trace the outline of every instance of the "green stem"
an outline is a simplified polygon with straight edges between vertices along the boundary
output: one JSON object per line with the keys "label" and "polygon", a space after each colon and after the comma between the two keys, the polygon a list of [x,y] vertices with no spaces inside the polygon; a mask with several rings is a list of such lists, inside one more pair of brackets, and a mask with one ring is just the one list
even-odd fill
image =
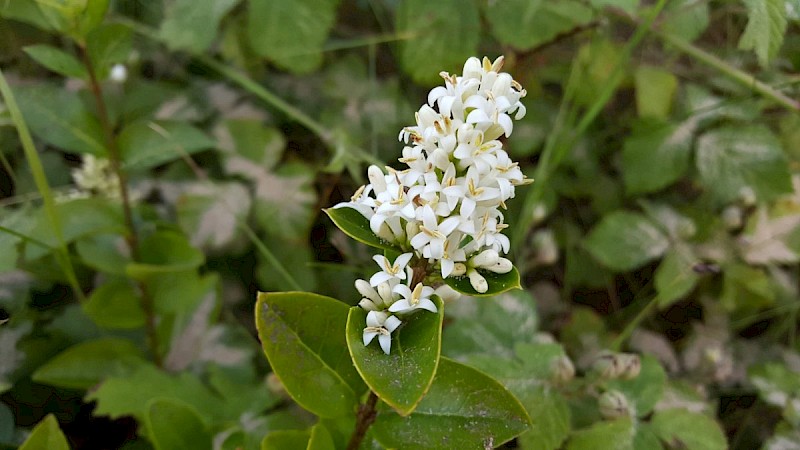
{"label": "green stem", "polygon": [[719,71],[730,78],[749,88],[763,96],[793,111],[800,111],[800,102],[789,97],[767,84],[760,81],[754,76],[738,69],[732,66],[723,60],[711,54],[672,34],[661,32],[654,33],[663,40],[674,47],[701,62]]}
{"label": "green stem", "polygon": [[652,312],[654,308],[658,305],[658,300],[656,296],[649,301],[636,316],[626,326],[623,330],[612,343],[610,347],[611,351],[619,352],[623,344],[628,340],[630,336],[645,318],[647,318]]}
{"label": "green stem", "polygon": [[84,301],[86,298],[78,282],[63,235],[60,218],[56,209],[55,201],[42,164],[23,116],[17,104],[12,91],[1,69],[0,72],[0,92],[5,102],[17,131],[27,161],[34,179],[35,184],[42,198],[46,215],[57,243],[55,255],[73,291],[80,301]]}

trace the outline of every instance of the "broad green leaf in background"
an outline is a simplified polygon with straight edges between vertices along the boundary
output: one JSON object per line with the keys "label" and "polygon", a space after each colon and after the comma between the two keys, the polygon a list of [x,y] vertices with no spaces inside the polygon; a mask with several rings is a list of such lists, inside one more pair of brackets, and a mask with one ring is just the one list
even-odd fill
{"label": "broad green leaf in background", "polygon": [[24,22],[46,31],[52,29],[52,27],[40,10],[37,4],[36,0],[18,0],[16,1],[7,1],[0,3],[0,17]]}
{"label": "broad green leaf in background", "polygon": [[331,219],[337,227],[350,237],[360,242],[373,247],[391,251],[399,251],[398,247],[384,240],[373,233],[369,224],[369,220],[356,210],[349,207],[336,207],[323,210]]}
{"label": "broad green leaf in background", "polygon": [[800,396],[800,378],[797,373],[793,371],[781,362],[768,362],[770,363],[759,364],[748,368],[748,378],[758,391],[761,398],[768,403],[782,409],[786,408]]}
{"label": "broad green leaf in background", "polygon": [[411,415],[404,417],[387,408],[380,410],[372,429],[379,442],[389,448],[418,449],[491,448],[507,442],[530,427],[531,421],[524,409],[513,395],[495,380],[479,371],[446,358],[442,358],[435,379],[428,392]]}
{"label": "broad green leaf in background", "polygon": [[119,338],[102,338],[97,340],[86,341],[70,347],[52,358],[34,372],[31,377],[36,382],[69,389],[89,389],[110,376],[124,376],[130,373],[139,366],[145,364],[144,355],[130,340]]}
{"label": "broad green leaf in background", "polygon": [[[316,292],[319,286],[318,280],[322,278],[314,266],[317,261],[314,249],[310,247],[307,240],[271,239],[268,244],[268,248],[273,254],[278,256],[284,267],[290,268],[292,275],[303,290],[311,292]],[[263,255],[259,254],[255,274],[259,284],[259,289],[266,291],[278,291],[292,288],[287,283],[285,278]],[[354,295],[353,287],[354,277],[349,284],[348,294]],[[334,283],[327,283],[324,288],[330,287]],[[324,294],[330,293],[326,288]]]}
{"label": "broad green leaf in background", "polygon": [[520,275],[516,267],[512,267],[511,271],[503,274],[496,273],[486,270],[476,269],[486,280],[488,284],[488,291],[481,293],[477,292],[472,285],[468,276],[450,276],[444,280],[446,284],[455,290],[463,294],[478,297],[485,297],[497,295],[515,289],[521,289],[520,279]]}
{"label": "broad green leaf in background", "polygon": [[284,430],[274,431],[265,436],[261,444],[261,450],[335,450],[336,448],[333,440],[330,434],[323,424],[319,423],[307,430]]}
{"label": "broad green leaf in background", "polygon": [[699,279],[699,275],[692,269],[698,260],[693,254],[691,248],[682,244],[677,244],[667,252],[664,258],[656,270],[654,284],[658,294],[657,299],[660,308],[666,308],[681,299],[693,289]]}
{"label": "broad green leaf in background", "polygon": [[627,194],[638,194],[657,191],[676,181],[686,173],[690,163],[693,133],[693,125],[689,123],[678,125],[663,122],[646,120],[635,125],[632,134],[625,139],[622,154],[622,175]]}
{"label": "broad green leaf in background", "polygon": [[696,40],[707,28],[710,22],[709,15],[710,10],[708,2],[704,1],[688,0],[673,0],[668,2],[664,9],[663,16],[662,30],[680,37],[685,40],[690,42]]}
{"label": "broad green leaf in background", "polygon": [[657,411],[651,421],[652,430],[664,443],[680,442],[686,450],[722,450],[727,448],[726,438],[719,424],[708,416],[680,408]]}
{"label": "broad green leaf in background", "polygon": [[77,241],[75,246],[78,255],[84,264],[98,271],[109,274],[118,275],[125,275],[125,267],[130,261],[127,246],[122,236],[115,234],[107,234],[97,233],[85,237]]}
{"label": "broad green leaf in background", "polygon": [[[589,22],[593,19],[593,10],[578,0],[563,0],[555,2],[544,0],[505,0],[485,3],[485,10],[493,32],[500,42],[524,50],[530,49],[552,40],[557,36]],[[627,3],[636,3],[632,0]]]}
{"label": "broad green leaf in background", "polygon": [[617,8],[631,15],[635,14],[639,6],[639,0],[591,0],[590,3],[596,8],[608,7],[612,7]]}
{"label": "broad green leaf in background", "polygon": [[155,304],[155,311],[159,314],[190,314],[203,303],[207,296],[215,294],[219,280],[218,273],[210,272],[204,275],[199,274],[195,269],[182,270],[148,274],[144,279]]}
{"label": "broad green leaf in background", "polygon": [[363,331],[366,325],[367,311],[359,307],[351,307],[347,320],[347,345],[355,367],[371,390],[382,400],[404,417],[413,412],[431,386],[439,364],[441,348],[441,332],[444,313],[443,302],[436,296],[431,298],[439,312],[418,311],[408,318],[401,318],[404,324],[391,335],[392,343],[390,355],[386,355],[380,347],[376,339],[367,346],[363,344]]}
{"label": "broad green leaf in background", "polygon": [[739,318],[754,314],[764,308],[774,306],[776,298],[776,289],[771,278],[763,268],[755,266],[749,266],[741,263],[737,263],[724,267],[723,287],[719,297],[719,302],[728,312]]}
{"label": "broad green leaf in background", "polygon": [[259,120],[247,119],[229,119],[214,130],[220,149],[225,152],[226,168],[228,172],[236,173],[238,167],[246,163],[236,158],[243,158],[268,170],[274,169],[283,156],[286,145],[286,138],[277,128],[266,126]]}
{"label": "broad green leaf in background", "polygon": [[652,66],[639,66],[634,74],[637,113],[642,117],[653,117],[663,119],[668,119],[673,101],[678,85],[677,77],[667,70]]}
{"label": "broad green leaf in background", "polygon": [[57,420],[53,414],[48,414],[33,430],[31,434],[21,446],[18,450],[69,450],[70,448],[65,436],[60,428]]}
{"label": "broad green leaf in background", "polygon": [[660,257],[669,248],[669,241],[666,235],[642,214],[625,211],[616,211],[604,217],[601,221],[589,234],[584,242],[584,247],[598,260],[611,269],[620,272],[636,269],[647,262]]}
{"label": "broad green leaf in background", "polygon": [[98,156],[105,156],[107,152],[105,146],[102,128],[98,120],[86,107],[77,92],[71,91],[55,85],[45,84],[16,87],[15,92],[16,97],[25,119],[33,134],[40,139],[62,150],[79,153],[88,153]]}
{"label": "broad green leaf in background", "polygon": [[287,391],[301,406],[322,417],[337,417],[352,414],[365,387],[351,361],[345,340],[345,329],[349,308],[346,304],[331,298],[309,293],[295,292],[260,294],[256,305],[256,322],[262,346],[276,375],[281,379]]}
{"label": "broad green leaf in background", "polygon": [[528,450],[554,450],[559,449],[570,433],[571,427],[570,420],[571,416],[569,406],[566,399],[556,390],[548,386],[536,386],[525,389],[524,393],[518,392],[514,393],[526,409],[531,418],[533,426],[516,439],[522,448]]}
{"label": "broad green leaf in background", "polygon": [[211,252],[218,252],[228,249],[236,243],[241,240],[241,234],[238,230],[238,222],[244,222],[248,216],[252,203],[250,194],[244,186],[237,182],[221,182],[219,183],[188,183],[180,186],[181,192],[176,201],[177,219],[182,229],[189,235],[192,246]]}
{"label": "broad green leaf in background", "polygon": [[738,198],[742,189],[749,186],[755,192],[757,200],[765,202],[774,199],[781,194],[792,192],[791,176],[779,140],[769,129],[762,125],[727,126],[715,129],[704,134],[697,141],[696,165],[702,182],[718,202],[728,202]]}
{"label": "broad green leaf in background", "polygon": [[335,20],[339,0],[301,0],[286,2],[267,0],[249,0],[249,10],[247,28],[250,44],[255,51],[281,68],[296,73],[307,73],[317,68],[322,61],[322,47]]}
{"label": "broad green leaf in background", "polygon": [[660,401],[663,395],[667,379],[667,375],[664,369],[654,357],[649,355],[643,355],[641,358],[641,369],[639,375],[629,380],[616,379],[608,381],[607,387],[623,393],[635,410],[636,417],[644,417],[651,413],[656,404]]}
{"label": "broad green leaf in background", "polygon": [[442,81],[438,74],[443,70],[453,73],[460,73],[465,60],[471,56],[475,56],[480,36],[480,21],[478,7],[474,1],[446,0],[433,1],[423,0],[407,0],[399,4],[396,12],[397,32],[404,35],[410,35],[414,37],[401,42],[400,61],[403,70],[419,83],[432,84]]}
{"label": "broad green leaf in background", "polygon": [[756,54],[761,67],[767,67],[770,61],[776,57],[783,41],[787,26],[786,10],[787,10],[786,0],[743,0],[748,10],[748,22],[739,42],[739,48],[745,50],[753,50]]}
{"label": "broad green leaf in background", "polygon": [[611,421],[603,422],[599,422],[586,429],[579,430],[573,433],[566,447],[567,450],[594,450],[598,449],[633,450],[634,426],[630,418],[621,418]]}
{"label": "broad green leaf in background", "polygon": [[144,326],[146,318],[141,306],[140,294],[129,280],[122,278],[117,278],[109,280],[96,288],[91,294],[88,300],[83,305],[84,311],[100,328],[115,329],[134,329]]}
{"label": "broad green leaf in background", "polygon": [[72,55],[60,49],[44,44],[26,46],[24,50],[29,56],[48,69],[64,76],[83,79],[87,76],[86,70],[80,61]]}
{"label": "broad green leaf in background", "polygon": [[197,411],[189,405],[177,400],[157,398],[150,401],[146,408],[145,424],[149,433],[148,436],[156,450],[212,450],[212,437],[203,422]]}
{"label": "broad green leaf in background", "polygon": [[171,50],[186,50],[193,53],[200,53],[206,50],[213,41],[217,34],[217,28],[220,21],[240,0],[211,0],[207,1],[185,0],[178,0],[167,4],[165,18],[160,27],[159,35]]}
{"label": "broad green leaf in background", "polygon": [[137,279],[145,279],[150,276],[184,271],[197,268],[204,263],[205,259],[203,253],[191,246],[186,236],[177,232],[164,230],[156,232],[145,238],[140,242],[140,262],[131,263],[126,266],[126,274]]}
{"label": "broad green leaf in background", "polygon": [[126,62],[131,52],[133,44],[133,33],[130,27],[119,24],[102,24],[90,32],[88,36],[86,45],[88,54],[97,77],[102,80],[107,77],[111,68],[114,64]]}
{"label": "broad green leaf in background", "polygon": [[142,170],[151,168],[213,147],[215,142],[199,129],[184,122],[173,122],[142,120],[133,123],[125,127],[119,135],[119,148],[126,170]]}

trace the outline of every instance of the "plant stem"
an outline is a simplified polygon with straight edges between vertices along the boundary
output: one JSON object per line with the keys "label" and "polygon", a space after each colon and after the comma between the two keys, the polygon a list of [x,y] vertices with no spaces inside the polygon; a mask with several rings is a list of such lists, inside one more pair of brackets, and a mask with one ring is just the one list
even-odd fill
{"label": "plant stem", "polygon": [[[122,167],[121,155],[113,128],[110,121],[101,86],[97,78],[92,62],[85,46],[81,43],[79,47],[80,56],[89,76],[89,84],[96,106],[100,123],[104,133],[111,168],[117,177],[125,224],[127,231],[124,238],[130,250],[132,259],[136,262],[141,262],[138,235],[134,221],[131,203],[127,183],[127,175]],[[148,344],[156,365],[162,367],[162,362],[156,324],[156,317],[153,298],[145,282],[138,281],[137,285],[140,291],[141,306],[146,316],[145,324]]]}
{"label": "plant stem", "polygon": [[642,309],[627,325],[612,343],[610,347],[611,351],[620,351],[622,346],[643,320],[649,316],[654,308],[658,305],[658,298],[656,297],[650,299],[646,305]]}
{"label": "plant stem", "polygon": [[355,428],[347,446],[347,450],[357,450],[366,434],[367,430],[374,421],[377,413],[376,408],[378,397],[374,392],[370,391],[368,398],[365,404],[361,405],[357,414],[357,419]]}

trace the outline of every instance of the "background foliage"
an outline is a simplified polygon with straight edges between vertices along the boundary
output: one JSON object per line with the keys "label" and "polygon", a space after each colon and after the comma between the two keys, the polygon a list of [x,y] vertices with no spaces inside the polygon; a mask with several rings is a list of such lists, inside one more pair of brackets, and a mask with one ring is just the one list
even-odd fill
{"label": "background foliage", "polygon": [[[308,290],[356,304],[353,281],[371,267],[367,249],[338,232],[321,210],[347,197],[363,182],[364,164],[392,162],[402,149],[396,138],[442,70],[456,73],[469,55],[506,55],[506,69],[528,89],[526,116],[507,145],[535,184],[520,190],[509,211],[514,260],[522,276],[524,291],[446,305],[442,354],[494,376],[521,400],[534,426],[510,445],[528,449],[650,448],[735,449],[800,447],[800,358],[797,338],[800,276],[800,103],[800,3],[796,0],[498,0],[478,1],[370,0],[280,1],[260,0],[17,0],[0,2],[0,174],[0,446],[27,448],[341,448],[352,425],[315,417],[292,402],[268,368],[255,336],[253,308],[256,291]],[[602,350],[641,352],[641,373],[633,379],[608,379],[595,360]],[[412,445],[376,424],[366,445]],[[71,174],[93,158],[100,162],[93,185],[77,185]],[[475,381],[481,373],[448,361],[453,373]],[[117,172],[126,173],[127,193],[118,190]],[[112,76],[117,63],[127,67],[125,80]]]}

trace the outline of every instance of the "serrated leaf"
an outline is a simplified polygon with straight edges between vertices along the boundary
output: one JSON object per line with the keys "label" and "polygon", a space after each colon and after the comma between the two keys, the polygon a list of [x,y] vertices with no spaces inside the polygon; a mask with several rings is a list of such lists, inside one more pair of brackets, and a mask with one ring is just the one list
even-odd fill
{"label": "serrated leaf", "polygon": [[530,427],[530,419],[519,401],[497,381],[477,370],[442,357],[436,377],[428,392],[411,415],[404,417],[387,408],[380,410],[372,429],[381,444],[389,448],[421,449],[490,448],[499,446],[517,436]]}
{"label": "serrated leaf", "polygon": [[151,168],[213,147],[215,142],[197,128],[184,122],[175,122],[143,120],[127,125],[120,133],[118,138],[120,154],[127,170],[142,170]]}
{"label": "serrated leaf", "polygon": [[512,267],[511,271],[503,274],[495,273],[487,270],[477,269],[478,273],[484,277],[488,284],[488,288],[486,292],[480,293],[473,288],[468,276],[450,276],[444,280],[446,284],[455,290],[463,294],[478,297],[485,297],[497,295],[513,289],[521,289],[520,276],[516,267]]}
{"label": "serrated leaf", "polygon": [[616,211],[604,217],[601,221],[589,234],[584,242],[584,247],[598,260],[611,269],[620,272],[636,269],[647,262],[659,257],[669,248],[669,241],[666,235],[649,220],[641,214],[624,211]]}
{"label": "serrated leaf", "polygon": [[452,72],[460,72],[465,60],[476,53],[480,35],[480,21],[477,5],[474,1],[446,0],[433,1],[423,0],[408,0],[399,4],[396,14],[397,33],[413,37],[400,42],[400,62],[403,70],[417,82],[423,84],[434,84],[441,80],[439,74],[443,69]]}
{"label": "serrated leaf", "polygon": [[275,63],[278,67],[296,73],[307,73],[317,68],[322,60],[322,45],[335,21],[339,0],[299,0],[288,2],[265,0],[250,0],[247,28],[250,44],[257,53]]}
{"label": "serrated leaf", "polygon": [[625,140],[622,154],[623,178],[627,194],[638,194],[657,191],[675,182],[686,173],[690,162],[694,127],[692,123],[677,125],[666,123],[648,121],[640,123],[635,126],[631,135]]}
{"label": "serrated leaf", "polygon": [[260,340],[274,372],[282,381],[287,391],[298,404],[321,417],[338,417],[352,414],[365,387],[348,354],[345,331],[349,307],[343,303],[331,298],[309,293],[288,292],[270,294],[260,293],[256,306],[256,322]]}
{"label": "serrated leaf", "polygon": [[134,345],[130,340],[118,338],[102,338],[96,340],[86,341],[70,347],[52,358],[34,372],[31,377],[36,382],[69,389],[89,389],[110,376],[124,376],[145,363],[144,356],[141,350]]}
{"label": "serrated leaf", "polygon": [[60,428],[57,420],[53,414],[49,414],[40,422],[39,422],[25,441],[19,448],[19,450],[69,450],[70,448],[65,436]]}
{"label": "serrated leaf", "polygon": [[50,70],[65,76],[84,79],[87,74],[85,68],[78,59],[60,49],[47,45],[42,44],[24,47],[24,51],[32,58],[45,67]]}
{"label": "serrated leaf", "polygon": [[382,239],[373,233],[369,224],[369,220],[356,210],[348,207],[336,207],[323,210],[331,219],[337,227],[350,237],[360,242],[373,247],[395,252],[403,252],[398,247]]}
{"label": "serrated leaf", "polygon": [[739,42],[739,48],[745,50],[754,50],[762,67],[767,67],[770,61],[778,55],[787,28],[786,7],[786,0],[743,0],[748,9],[748,22]]}
{"label": "serrated leaf", "polygon": [[181,401],[159,398],[155,398],[148,403],[145,418],[145,423],[150,441],[153,443],[155,450],[212,450],[212,437],[195,409]]}
{"label": "serrated leaf", "polygon": [[659,308],[666,308],[682,298],[694,288],[699,278],[698,274],[692,269],[697,260],[688,246],[682,245],[678,245],[668,252],[656,270],[655,275],[655,287],[658,294],[657,300],[659,304]]}
{"label": "serrated leaf", "polygon": [[219,22],[240,0],[215,0],[211,1],[177,0],[167,4],[164,19],[158,33],[170,49],[177,50],[184,50],[200,54],[208,48],[216,36]]}
{"label": "serrated leaf", "polygon": [[768,128],[758,125],[724,126],[703,134],[698,140],[696,154],[696,165],[702,182],[718,202],[729,202],[737,198],[743,188],[748,187],[754,191],[759,201],[769,201],[784,193],[791,192],[793,188],[787,162],[782,150],[780,142]]}
{"label": "serrated leaf", "polygon": [[623,418],[610,421],[596,423],[589,428],[575,431],[566,446],[566,450],[593,450],[598,449],[633,450],[634,427],[630,418]]}
{"label": "serrated leaf", "polygon": [[146,316],[141,306],[140,293],[136,291],[131,283],[125,279],[112,279],[96,288],[92,293],[87,301],[82,305],[85,313],[101,328],[116,329],[133,329],[145,326]]}
{"label": "serrated leaf", "polygon": [[723,450],[727,448],[727,443],[722,430],[717,422],[705,415],[696,413],[683,409],[667,409],[655,413],[651,421],[651,430],[663,441],[669,444],[678,445],[687,450]]}
{"label": "serrated leaf", "polygon": [[[505,0],[496,2],[488,2],[485,7],[487,17],[492,27],[493,34],[502,43],[524,50],[530,49],[552,40],[559,35],[586,24],[592,20],[594,15],[592,8],[577,0],[563,0],[556,2],[544,0]],[[593,1],[598,4],[598,0]]]}
{"label": "serrated leaf", "polygon": [[437,308],[437,313],[421,310],[408,317],[401,317],[403,324],[391,334],[392,344],[390,354],[386,355],[375,340],[365,347],[363,341],[363,331],[366,326],[367,311],[359,307],[351,308],[348,315],[346,332],[348,349],[357,370],[370,389],[383,401],[392,407],[401,415],[406,416],[412,412],[429,389],[436,373],[440,358],[441,346],[441,333],[444,311],[443,303],[436,295],[432,299]]}

